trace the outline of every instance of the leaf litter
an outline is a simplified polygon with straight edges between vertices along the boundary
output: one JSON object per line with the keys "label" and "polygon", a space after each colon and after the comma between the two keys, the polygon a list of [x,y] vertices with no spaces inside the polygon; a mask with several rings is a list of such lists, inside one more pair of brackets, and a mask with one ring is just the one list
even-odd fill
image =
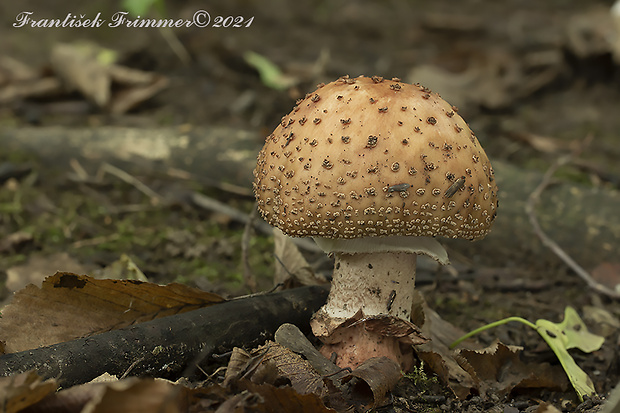
{"label": "leaf litter", "polygon": [[35,97],[53,97],[57,98],[70,95],[72,91],[77,91],[89,102],[99,108],[114,114],[122,114],[144,101],[150,98],[168,86],[168,80],[165,76],[117,65],[118,53],[94,43],[85,41],[78,41],[71,43],[57,43],[52,49],[50,55],[51,75],[48,70],[39,72],[14,59],[6,58],[0,59],[0,103],[18,102],[23,99]]}
{"label": "leaf litter", "polygon": [[[41,290],[52,295],[39,296],[33,292],[38,288],[30,286],[16,294],[13,305],[23,300],[21,309],[14,312],[23,314],[22,319],[13,317],[10,306],[5,309],[0,325],[2,337],[7,343],[8,351],[34,348],[38,346],[84,336],[150,319],[155,314],[164,315],[196,308],[196,302],[182,303],[166,309],[150,306],[140,314],[133,305],[132,294],[137,294],[142,300],[149,303],[166,290],[175,288],[128,281],[101,280],[101,284],[94,283],[102,292],[70,298],[81,289],[75,287],[87,278],[73,274],[58,273],[43,284]],[[511,394],[543,388],[552,389],[565,388],[557,368],[547,370],[547,366],[519,362],[519,350],[500,343],[486,350],[461,350],[455,354],[447,346],[462,333],[437,315],[419,297],[415,304],[413,324],[421,326],[423,333],[432,338],[430,343],[414,346],[419,359],[424,361],[427,371],[436,375],[453,394],[463,401],[475,395],[501,394],[508,398]],[[280,277],[285,284],[314,284],[324,282],[324,278],[317,276],[294,244],[288,238],[276,236],[276,255],[281,259],[276,265],[281,268]],[[252,387],[257,391],[264,391],[271,395],[281,395],[280,390],[282,383],[292,383],[294,378],[303,384],[314,383],[310,378],[317,379],[316,373],[309,375],[315,365],[307,366],[308,356],[294,358],[294,353],[282,352],[280,360],[286,360],[298,370],[265,368],[263,373],[255,377],[259,387]],[[372,397],[358,400],[359,405],[372,406],[384,403],[385,391],[396,391],[393,381],[380,380],[372,386],[362,380]],[[341,388],[323,377],[327,373],[321,373],[320,377],[323,383],[327,383],[315,401],[341,407],[346,405]],[[82,318],[67,317],[68,322],[59,322],[55,317],[64,318],[63,306],[69,306],[83,299],[84,307],[76,306]],[[130,272],[121,271],[120,275],[135,273],[140,277],[141,272],[131,260],[125,259],[120,266]],[[39,341],[14,344],[20,340],[19,332],[10,338],[11,331],[20,332]],[[235,398],[242,406],[252,400],[245,398],[238,398],[233,387],[227,390],[231,400]],[[22,327],[33,322],[40,319],[35,335]],[[49,332],[45,327],[53,326],[54,336],[48,338]],[[141,284],[144,289],[128,293]],[[108,308],[109,302],[115,303],[117,309]],[[76,328],[85,325],[90,327],[83,329]],[[144,298],[146,294],[153,294],[148,299]],[[157,289],[159,293],[153,293],[150,289]],[[54,294],[60,294],[60,298],[54,298]],[[366,320],[370,326],[374,320]],[[45,314],[46,307],[51,314]],[[66,334],[61,334],[64,327]]]}
{"label": "leaf litter", "polygon": [[[177,284],[165,286],[130,280],[98,280],[85,276],[59,272],[43,281],[41,288],[31,285],[16,293],[12,303],[5,308],[0,323],[0,339],[4,340],[6,353],[29,349],[86,336],[140,322],[223,302],[221,297]],[[219,406],[223,409],[253,406],[260,410],[279,405],[285,408],[302,403],[300,397],[312,397],[310,404],[332,411],[326,405],[341,411],[352,406],[377,408],[390,402],[389,394],[395,390],[402,379],[400,368],[389,359],[372,359],[352,371],[342,370],[321,355],[301,332],[294,327],[283,325],[276,335],[277,342],[270,341],[252,351],[234,348],[221,385],[228,396]],[[418,358],[458,399],[465,400],[473,395],[507,397],[515,392],[530,392],[534,389],[566,390],[567,382],[561,368],[544,363],[528,363],[521,360],[519,347],[509,346],[497,341],[487,348],[450,350],[448,345],[464,333],[440,317],[424,303],[419,294],[413,307],[414,320],[423,327],[421,332],[432,339],[412,342]],[[579,318],[567,309],[565,321],[557,325],[542,319],[537,322],[550,340],[560,337],[566,349],[574,347],[591,352],[600,346]],[[283,259],[281,264],[295,270],[301,268],[308,272],[306,279],[313,280],[311,269],[293,244],[280,241],[276,246]],[[241,389],[266,397],[263,404],[243,393],[237,393]],[[376,320],[366,320],[371,328],[387,328]],[[139,394],[138,387],[127,386],[127,392]],[[117,390],[106,390],[115,397],[120,397]],[[139,381],[145,390],[151,388],[145,382]],[[208,391],[199,386],[198,393]],[[15,385],[10,381],[8,389]]]}
{"label": "leaf litter", "polygon": [[[275,403],[276,393],[285,394],[289,389],[276,387],[272,385],[267,384],[263,385],[256,385],[252,388],[248,387],[245,389],[249,393],[239,393],[231,397],[226,391],[221,389],[213,391],[213,395],[218,395],[222,397],[211,406],[225,406],[221,411],[227,411],[244,410],[250,407],[255,407],[261,402],[256,402],[259,394],[264,400],[268,400]],[[584,55],[583,50],[586,50],[585,54],[591,54],[591,43],[600,41],[609,38],[606,36],[601,36],[601,27],[607,27],[608,25],[605,19],[592,19],[588,18],[590,25],[584,29],[584,24],[567,24],[566,30],[569,32],[569,40],[568,49],[580,56]],[[484,350],[461,350],[459,354],[463,353],[472,352],[468,360],[480,357],[483,360],[491,359],[495,358],[503,360],[507,360],[509,366],[513,361],[514,355],[520,352],[516,349],[497,342],[497,346],[492,346]],[[494,78],[492,83],[496,84],[496,89],[500,91],[495,100],[478,102],[483,105],[493,107],[495,106],[500,107],[506,103],[506,98],[514,88],[514,77],[509,76],[506,78]],[[454,385],[454,376],[456,376],[456,367],[447,368],[445,365],[449,357],[446,355],[437,355],[440,353],[427,353],[434,354],[435,359],[438,360],[437,365],[444,363],[443,368],[437,366],[431,370],[445,373],[443,377],[452,377],[450,384]],[[616,323],[618,321],[612,314],[602,315],[602,319],[598,314],[593,316],[610,326],[613,334],[614,319]],[[559,410],[547,403],[541,403],[535,411],[538,412],[554,412]],[[519,70],[527,69],[528,67],[523,65],[533,60],[528,58],[516,65]],[[489,372],[473,369],[477,376],[486,376],[485,372],[492,376],[493,371]],[[477,30],[476,27],[462,27],[457,29],[468,33],[473,30]],[[454,30],[454,27],[449,27],[436,25],[435,30]],[[468,361],[468,369],[477,362]],[[298,406],[295,411],[305,411],[302,406]],[[529,83],[528,86],[529,94],[534,89]],[[607,52],[610,48],[606,46],[602,51]],[[439,334],[437,333],[429,335],[434,338]],[[594,33],[596,36],[589,36],[588,33]],[[511,410],[507,409],[504,411],[524,410],[522,409]],[[514,64],[514,59],[507,62]],[[432,322],[432,317],[425,317]],[[434,325],[436,326],[439,324],[436,319]],[[547,81],[553,80],[553,77],[549,77]],[[613,287],[618,283],[614,283],[609,286]],[[486,360],[481,363],[486,366]],[[538,86],[534,81],[533,86]],[[593,48],[597,51],[601,48]],[[317,411],[321,411],[317,405]],[[501,73],[503,69],[496,72]],[[480,94],[477,96],[482,96],[486,94]],[[267,395],[275,396],[269,398]],[[290,398],[295,397],[289,394]],[[207,400],[207,397],[200,399]],[[448,343],[451,341],[446,341],[443,343]],[[501,364],[498,360],[496,364]],[[467,397],[471,397],[470,392]],[[489,73],[494,72],[490,69]],[[461,387],[466,388],[465,384]],[[601,20],[604,24],[600,24]],[[525,77],[522,73],[521,77]],[[502,354],[501,358],[498,354]]]}
{"label": "leaf litter", "polygon": [[32,284],[17,292],[10,304],[3,309],[0,321],[0,340],[5,343],[5,352],[10,353],[62,342],[103,332],[137,323],[193,310],[225,301],[222,297],[180,284],[172,284],[165,286],[137,281],[108,279],[100,280],[71,273],[58,272],[44,280],[40,288]]}

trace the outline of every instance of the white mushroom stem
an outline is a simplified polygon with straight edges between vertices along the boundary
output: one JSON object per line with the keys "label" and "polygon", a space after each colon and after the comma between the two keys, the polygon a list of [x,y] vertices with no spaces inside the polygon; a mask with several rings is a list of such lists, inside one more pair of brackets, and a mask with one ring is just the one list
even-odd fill
{"label": "white mushroom stem", "polygon": [[434,238],[394,236],[356,239],[337,239],[315,238],[316,243],[327,252],[333,252],[335,256],[335,266],[330,293],[326,305],[321,308],[314,317],[313,330],[317,337],[329,336],[333,330],[362,310],[364,316],[388,315],[410,321],[415,281],[417,254],[427,254],[443,264],[448,264],[447,252]]}
{"label": "white mushroom stem", "polygon": [[328,335],[332,329],[354,316],[361,310],[364,316],[389,315],[406,320],[410,320],[415,280],[416,254],[403,252],[361,253],[357,254],[343,253],[337,252],[335,256],[335,266],[330,293],[326,305],[321,308],[317,317],[326,320],[325,330],[320,332],[314,331],[317,336]]}
{"label": "white mushroom stem", "polygon": [[401,351],[400,338],[390,335],[388,327],[385,334],[366,330],[363,322],[345,323],[359,315],[363,318],[377,316],[410,321],[415,281],[417,254],[427,254],[443,264],[448,264],[447,252],[434,238],[393,236],[389,237],[348,240],[314,239],[324,251],[334,253],[336,259],[331,288],[327,302],[313,317],[311,323],[313,334],[323,341],[322,353],[329,357],[332,353],[336,353],[338,366],[354,368],[371,357],[386,356],[400,364],[402,369],[411,364],[410,349],[408,354]]}

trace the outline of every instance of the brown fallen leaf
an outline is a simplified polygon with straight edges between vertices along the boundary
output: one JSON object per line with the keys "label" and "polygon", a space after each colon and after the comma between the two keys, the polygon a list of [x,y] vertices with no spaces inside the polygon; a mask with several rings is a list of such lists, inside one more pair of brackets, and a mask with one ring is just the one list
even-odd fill
{"label": "brown fallen leaf", "polygon": [[104,385],[104,390],[100,396],[92,399],[85,407],[83,411],[88,411],[94,413],[115,413],[120,411],[130,413],[156,412],[167,413],[186,412],[187,408],[184,388],[164,380],[128,378],[117,382],[109,383]]}
{"label": "brown fallen leaf", "polygon": [[[222,413],[226,412],[249,411],[261,413],[282,412],[309,413],[335,413],[336,411],[325,406],[319,397],[314,394],[308,394],[302,395],[298,393],[293,389],[289,387],[278,387],[268,384],[257,384],[250,381],[244,381],[240,383],[240,387],[258,396],[251,399],[250,404],[248,399],[244,398],[244,403],[238,404],[229,410],[222,410]],[[246,406],[246,410],[237,410],[236,407]]]}
{"label": "brown fallen leaf", "polygon": [[303,285],[317,285],[329,282],[325,278],[320,275],[315,273],[297,247],[291,240],[291,238],[286,235],[278,228],[274,228],[273,232],[274,236],[274,254],[276,258],[276,263],[274,279],[276,285],[281,283],[287,288]]}
{"label": "brown fallen leaf", "polygon": [[76,273],[88,273],[92,268],[82,264],[65,252],[60,252],[49,255],[31,255],[29,259],[23,264],[11,267],[6,270],[7,276],[6,287],[12,292],[18,291],[29,284],[39,285],[50,273],[50,269],[53,270],[60,268]]}
{"label": "brown fallen leaf", "polygon": [[359,382],[352,390],[353,397],[358,398],[362,397],[366,399],[368,394],[372,394],[372,400],[365,402],[373,408],[383,406],[389,403],[389,394],[395,387],[402,376],[402,372],[398,363],[386,357],[375,357],[367,360],[359,366],[348,375],[343,378],[345,382],[355,377],[361,380],[367,386],[361,386]]}
{"label": "brown fallen leaf", "polygon": [[120,280],[97,280],[87,276],[60,272],[44,280],[41,288],[30,285],[15,294],[11,303],[6,306],[0,319],[0,340],[6,343],[5,352],[10,353],[30,349],[83,337],[162,317],[194,310],[224,301],[221,296],[178,284],[170,284],[166,286],[136,281]]}
{"label": "brown fallen leaf", "polygon": [[59,79],[51,76],[43,75],[29,66],[17,60],[7,56],[0,56],[0,103],[15,102],[28,97],[35,97],[52,94],[57,94],[62,92],[62,85]]}
{"label": "brown fallen leaf", "polygon": [[513,346],[508,346],[496,340],[491,346],[481,350],[458,350],[455,358],[459,363],[473,378],[481,395],[489,394],[506,395],[517,389],[523,390],[537,388],[541,388],[564,391],[569,387],[565,372],[559,366],[552,366],[548,363],[525,363],[519,359],[520,348]]}
{"label": "brown fallen leaf", "polygon": [[99,107],[105,107],[110,100],[111,88],[111,81],[108,68],[112,62],[114,52],[109,51],[90,42],[77,42],[72,44],[59,43],[54,46],[51,52],[51,64],[54,72],[64,83],[69,90],[77,90]]}
{"label": "brown fallen leaf", "polygon": [[464,334],[464,332],[441,318],[438,313],[433,310],[424,302],[423,306],[425,317],[425,322],[422,327],[422,331],[426,336],[432,339],[428,342],[414,347],[418,357],[438,376],[440,381],[450,388],[458,398],[463,399],[468,397],[476,387],[474,380],[468,372],[464,370],[454,357],[454,352],[448,347],[451,343]]}
{"label": "brown fallen leaf", "polygon": [[0,56],[0,85],[5,85],[5,84],[17,81],[31,80],[38,77],[38,73],[29,66],[9,56]]}
{"label": "brown fallen leaf", "polygon": [[[321,400],[326,394],[327,388],[324,383],[323,377],[316,372],[307,360],[277,343],[269,341],[265,345],[248,352],[239,348],[234,348],[226,372],[223,386],[228,389],[240,389],[247,390],[265,397],[260,405],[256,405],[256,399],[249,397],[243,393],[230,397],[218,408],[218,412],[232,412],[249,410],[237,410],[242,407],[254,411],[304,411],[313,412],[312,405],[320,411],[333,411],[326,408]],[[282,384],[290,381],[291,387],[273,387],[277,384]],[[300,410],[298,403],[302,404],[306,410]],[[308,396],[314,396],[310,399],[303,399]]]}
{"label": "brown fallen leaf", "polygon": [[602,307],[594,306],[585,306],[582,308],[583,320],[590,326],[593,333],[609,338],[617,334],[620,329],[620,320],[611,312]]}
{"label": "brown fallen leaf", "polygon": [[298,394],[307,394],[312,393],[318,396],[324,396],[326,391],[322,376],[316,371],[308,361],[280,344],[270,341],[249,353],[239,349],[235,349],[229,363],[225,378],[224,385],[230,385],[241,378],[257,383],[264,383],[275,384],[282,381],[281,379],[287,379]]}
{"label": "brown fallen leaf", "polygon": [[596,5],[586,9],[579,13],[573,13],[563,26],[565,30],[563,42],[565,48],[579,58],[584,59],[590,58],[615,52],[616,29],[614,23],[613,17],[608,6],[602,5]]}
{"label": "brown fallen leaf", "polygon": [[537,407],[537,409],[533,412],[536,413],[561,413],[561,411],[554,406],[548,403],[544,402]]}
{"label": "brown fallen leaf", "polygon": [[222,384],[224,387],[228,387],[232,383],[240,379],[245,373],[249,371],[249,362],[252,357],[250,353],[244,349],[239,347],[234,347],[230,356],[229,361],[226,367],[224,380]]}
{"label": "brown fallen leaf", "polygon": [[620,262],[601,262],[597,267],[592,270],[591,275],[593,279],[602,284],[613,290],[620,290]]}
{"label": "brown fallen leaf", "polygon": [[2,237],[0,237],[0,253],[17,251],[17,249],[33,240],[33,236],[31,233],[24,231],[18,231]]}
{"label": "brown fallen leaf", "polygon": [[359,321],[363,323],[366,330],[373,332],[381,336],[398,337],[401,342],[413,345],[423,344],[429,340],[415,324],[399,318],[379,315],[377,316],[367,317]]}
{"label": "brown fallen leaf", "polygon": [[168,80],[164,76],[125,67],[115,64],[117,53],[90,42],[78,41],[70,44],[56,44],[52,50],[51,57],[51,64],[54,72],[70,90],[77,90],[85,97],[99,107],[115,114],[123,114],[139,103],[150,98],[168,85]]}
{"label": "brown fallen leaf", "polygon": [[28,372],[0,378],[0,406],[2,406],[2,411],[6,413],[15,413],[21,411],[25,408],[38,402],[56,391],[57,387],[55,380],[48,380],[44,381],[34,372]]}
{"label": "brown fallen leaf", "polygon": [[183,412],[187,411],[188,389],[165,380],[146,378],[140,379],[133,377],[127,379],[102,382],[93,382],[69,388],[51,395],[37,403],[31,405],[22,413],[49,411],[104,413],[114,413],[118,412],[139,413],[155,412],[170,413]]}
{"label": "brown fallen leaf", "polygon": [[122,88],[114,92],[111,100],[107,108],[110,113],[115,114],[121,114],[128,111],[140,103],[147,100],[168,86],[169,82],[167,78],[161,75],[150,73],[115,65],[110,67],[110,74],[113,82],[123,86]]}
{"label": "brown fallen leaf", "polygon": [[561,52],[555,48],[518,54],[513,51],[502,48],[487,48],[473,60],[471,64],[458,73],[453,72],[435,64],[421,64],[412,68],[407,76],[407,80],[411,83],[418,82],[440,93],[448,101],[458,107],[472,107],[480,106],[488,108],[497,109],[509,107],[518,99],[526,98],[558,78],[562,73],[564,61]]}

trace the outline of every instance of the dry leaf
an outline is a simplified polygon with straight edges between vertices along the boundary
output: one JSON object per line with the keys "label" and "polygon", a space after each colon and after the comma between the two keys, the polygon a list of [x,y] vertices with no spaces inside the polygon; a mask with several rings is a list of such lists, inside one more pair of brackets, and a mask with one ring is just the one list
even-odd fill
{"label": "dry leaf", "polygon": [[526,364],[520,360],[519,355],[520,348],[513,346],[508,346],[497,341],[490,346],[481,350],[461,350],[457,351],[456,359],[459,363],[474,379],[481,395],[492,393],[505,396],[515,389],[544,388],[565,391],[569,385],[566,376],[562,369],[557,366],[553,367],[547,363]]}
{"label": "dry leaf", "polygon": [[270,347],[265,358],[265,363],[273,364],[281,377],[287,378],[291,383],[292,387],[300,394],[307,394],[312,393],[320,396],[324,394],[325,390],[322,376],[317,373],[308,361],[297,354],[282,346],[273,342],[267,343]]}
{"label": "dry leaf", "polygon": [[56,75],[62,79],[67,86],[78,91],[90,101],[114,114],[123,114],[141,102],[147,100],[168,85],[168,80],[164,76],[125,67],[114,64],[117,56],[115,51],[107,49],[90,42],[79,41],[71,44],[58,44],[54,46],[51,55],[51,63]]}
{"label": "dry leaf", "polygon": [[601,262],[597,267],[592,270],[591,275],[594,280],[604,285],[612,290],[620,291],[620,263],[616,262]]}
{"label": "dry leaf", "polygon": [[0,85],[4,85],[12,82],[30,80],[37,78],[38,76],[37,72],[25,64],[8,56],[0,56]]}
{"label": "dry leaf", "polygon": [[111,76],[114,81],[125,85],[124,88],[114,93],[108,108],[111,114],[121,114],[127,112],[141,102],[147,100],[163,89],[167,87],[169,83],[168,79],[164,76],[119,66],[111,66]]}
{"label": "dry leaf", "polygon": [[402,372],[398,363],[386,357],[375,357],[367,360],[350,373],[351,374],[342,380],[347,382],[348,378],[355,377],[362,380],[366,384],[368,388],[363,391],[358,384],[353,390],[354,397],[358,397],[362,395],[369,394],[367,389],[373,395],[371,404],[373,408],[385,405],[389,401],[388,394],[396,385],[402,376]]}
{"label": "dry leaf", "polygon": [[164,380],[148,378],[142,379],[133,377],[127,379],[102,382],[94,382],[72,387],[54,394],[38,403],[30,406],[24,413],[32,412],[53,411],[92,413],[115,413],[119,412],[138,413],[156,412],[169,413],[183,412],[187,411],[187,389]]}
{"label": "dry leaf", "polygon": [[[23,245],[32,241],[33,239],[33,235],[25,231],[18,231],[2,237],[0,237],[0,253],[8,252],[12,252],[18,249]],[[1,182],[1,176],[0,179]]]}
{"label": "dry leaf", "polygon": [[238,347],[234,347],[231,354],[225,373],[224,380],[222,384],[224,387],[228,387],[234,382],[240,379],[247,370],[251,357],[250,353],[243,349]]}
{"label": "dry leaf", "polygon": [[127,254],[121,254],[120,258],[101,269],[93,271],[95,278],[119,279],[145,281],[149,280],[133,260]]}
{"label": "dry leaf", "polygon": [[549,403],[544,402],[539,405],[534,413],[561,413],[561,411]]}
{"label": "dry leaf", "polygon": [[449,349],[449,345],[458,338],[464,334],[464,332],[443,319],[424,302],[425,323],[422,327],[422,331],[426,336],[431,338],[430,342],[414,347],[419,358],[437,375],[439,379],[451,389],[458,398],[464,399],[471,395],[471,390],[476,388],[474,380],[466,370],[458,363],[454,357],[454,352]]}
{"label": "dry leaf", "polygon": [[373,332],[380,336],[393,337],[399,338],[401,342],[413,345],[418,345],[428,342],[428,338],[424,336],[420,329],[414,324],[403,319],[386,315],[376,315],[378,316],[367,317],[359,322],[363,322],[364,326],[367,331]]}
{"label": "dry leaf", "polygon": [[33,405],[56,391],[57,387],[55,380],[48,380],[44,381],[34,372],[28,372],[6,377],[0,377],[0,406],[2,406],[2,411],[6,413],[12,413],[20,411],[29,406]]}
{"label": "dry leaf", "polygon": [[18,101],[24,98],[33,97],[62,92],[62,85],[58,79],[51,77],[43,77],[35,70],[30,68],[28,65],[6,56],[0,56],[0,103],[5,103]]}
{"label": "dry leaf", "polygon": [[235,409],[227,410],[222,410],[222,412],[226,412],[249,411],[261,413],[284,412],[307,413],[335,413],[336,411],[325,406],[319,397],[313,394],[302,395],[298,393],[293,389],[289,387],[275,387],[269,384],[256,384],[249,381],[244,381],[240,384],[244,389],[259,396],[252,398],[253,403],[249,406],[247,402],[241,405],[249,408],[246,410],[239,410]]}
{"label": "dry leaf", "polygon": [[59,43],[54,46],[51,53],[51,64],[56,75],[72,90],[77,90],[83,94],[86,98],[94,103],[99,107],[103,108],[109,103],[111,92],[111,80],[109,72],[109,67],[112,62],[108,59],[100,57],[106,53],[106,49],[89,42],[77,42],[72,44],[67,44]]}
{"label": "dry leaf", "polygon": [[300,394],[307,394],[312,393],[322,397],[326,391],[322,377],[317,372],[308,361],[280,344],[269,341],[264,345],[254,350],[249,354],[240,349],[233,351],[228,367],[224,384],[228,385],[232,382],[242,377],[256,383],[263,383],[276,384],[280,378],[288,379],[296,392]]}
{"label": "dry leaf", "polygon": [[173,413],[187,411],[184,388],[163,380],[130,378],[102,385],[104,389],[101,395],[92,399],[83,409],[82,413],[115,413],[119,412],[132,413],[143,413],[150,412]]}
{"label": "dry leaf", "polygon": [[31,284],[15,294],[12,301],[3,311],[3,316],[0,320],[0,339],[6,343],[6,352],[15,352],[66,341],[158,318],[189,311],[224,301],[224,299],[216,295],[178,284],[164,286],[136,281],[118,280],[97,280],[87,276],[59,272],[44,281],[41,289]]}
{"label": "dry leaf", "polygon": [[51,272],[61,268],[76,273],[87,273],[92,269],[75,260],[75,259],[65,252],[61,252],[46,256],[38,255],[31,255],[26,263],[18,266],[11,267],[6,270],[7,276],[6,287],[12,292],[18,291],[29,284],[39,285]]}
{"label": "dry leaf", "polygon": [[282,283],[288,287],[304,285],[319,285],[327,282],[327,280],[314,272],[297,247],[286,234],[277,228],[274,228],[274,253],[276,257],[276,264],[274,280],[276,284]]}

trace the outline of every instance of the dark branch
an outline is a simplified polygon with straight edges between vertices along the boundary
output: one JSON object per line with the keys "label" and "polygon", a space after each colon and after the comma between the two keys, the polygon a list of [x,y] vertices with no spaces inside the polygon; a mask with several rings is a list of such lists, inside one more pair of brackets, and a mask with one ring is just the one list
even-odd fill
{"label": "dark branch", "polygon": [[271,338],[279,326],[284,323],[294,324],[308,332],[310,316],[325,302],[328,292],[328,286],[315,286],[292,289],[277,293],[254,296],[151,321],[89,337],[40,348],[0,356],[0,375],[5,376],[35,369],[43,378],[57,378],[63,388],[87,382],[104,373],[121,376],[130,368],[129,375],[161,377],[175,379],[182,375],[191,375],[197,371],[197,365],[213,362],[212,354],[226,352],[235,347],[252,347]]}

